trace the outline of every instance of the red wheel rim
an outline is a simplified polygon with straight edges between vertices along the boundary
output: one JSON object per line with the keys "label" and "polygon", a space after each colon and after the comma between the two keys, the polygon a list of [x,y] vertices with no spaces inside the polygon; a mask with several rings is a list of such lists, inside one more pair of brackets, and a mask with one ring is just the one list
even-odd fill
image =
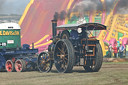
{"label": "red wheel rim", "polygon": [[11,61],[7,61],[6,64],[6,69],[9,73],[10,72],[13,70],[13,65]]}
{"label": "red wheel rim", "polygon": [[17,72],[21,72],[23,68],[22,67],[22,62],[19,60],[15,62],[15,68]]}

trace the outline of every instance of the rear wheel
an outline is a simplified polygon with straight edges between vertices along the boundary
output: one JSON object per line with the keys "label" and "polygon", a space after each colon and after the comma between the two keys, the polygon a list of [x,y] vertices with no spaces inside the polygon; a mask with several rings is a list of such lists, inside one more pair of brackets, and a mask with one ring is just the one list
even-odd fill
{"label": "rear wheel", "polygon": [[65,31],[62,31],[61,35],[61,39],[69,39],[70,34],[68,30],[63,30]]}
{"label": "rear wheel", "polygon": [[56,44],[54,54],[54,58],[55,66],[58,72],[64,73],[69,72],[71,72],[74,64],[74,50],[72,45],[70,41],[65,39],[63,39],[59,40]]}
{"label": "rear wheel", "polygon": [[[100,44],[96,44],[95,58],[95,59],[88,61],[87,60],[87,65],[83,67],[85,68],[84,69],[88,72],[98,72],[100,69],[102,65],[103,59],[102,49]],[[90,65],[88,65],[88,64],[89,64]]]}
{"label": "rear wheel", "polygon": [[13,64],[12,60],[7,60],[5,66],[6,71],[9,72],[13,72],[14,70],[14,62]]}
{"label": "rear wheel", "polygon": [[18,72],[22,72],[26,70],[25,66],[26,67],[25,61],[21,59],[17,59],[19,60],[16,60],[15,65],[15,70]]}
{"label": "rear wheel", "polygon": [[45,52],[44,52],[40,53],[40,55],[38,56],[38,60],[37,65],[40,72],[49,72],[52,68],[53,62],[50,58],[49,54]]}

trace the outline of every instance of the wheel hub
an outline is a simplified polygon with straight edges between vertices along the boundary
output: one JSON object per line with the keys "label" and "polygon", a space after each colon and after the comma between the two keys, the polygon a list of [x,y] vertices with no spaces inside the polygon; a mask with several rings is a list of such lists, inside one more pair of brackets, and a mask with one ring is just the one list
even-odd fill
{"label": "wheel hub", "polygon": [[65,58],[65,55],[60,55],[61,60],[62,59]]}

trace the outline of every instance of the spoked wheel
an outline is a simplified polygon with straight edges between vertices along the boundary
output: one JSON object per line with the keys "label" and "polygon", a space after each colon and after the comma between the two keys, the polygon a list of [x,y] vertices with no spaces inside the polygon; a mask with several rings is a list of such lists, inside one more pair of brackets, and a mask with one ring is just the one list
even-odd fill
{"label": "spoked wheel", "polygon": [[[95,58],[94,60],[88,61],[89,63],[89,65],[84,66],[84,69],[88,72],[98,72],[100,69],[102,65],[103,60],[103,56],[102,49],[100,44],[96,44]],[[87,64],[88,64],[88,63],[87,62]]]}
{"label": "spoked wheel", "polygon": [[70,41],[66,39],[63,39],[59,40],[56,44],[54,54],[54,58],[55,66],[58,72],[64,73],[69,72],[71,72],[74,64],[74,50],[72,45]]}
{"label": "spoked wheel", "polygon": [[14,62],[13,64],[12,60],[7,60],[5,66],[7,72],[13,72],[14,70]]}
{"label": "spoked wheel", "polygon": [[51,70],[53,63],[53,62],[50,58],[49,54],[45,52],[44,52],[40,53],[40,55],[38,56],[38,60],[37,65],[40,72],[49,72]]}
{"label": "spoked wheel", "polygon": [[21,72],[25,71],[25,67],[26,65],[24,60],[20,59],[17,59],[19,60],[16,60],[15,65],[15,69],[17,72]]}

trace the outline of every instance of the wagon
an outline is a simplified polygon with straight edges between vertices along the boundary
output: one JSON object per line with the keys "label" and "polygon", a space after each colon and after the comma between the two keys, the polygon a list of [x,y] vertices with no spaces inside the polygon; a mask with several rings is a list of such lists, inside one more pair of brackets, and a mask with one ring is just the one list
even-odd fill
{"label": "wagon", "polygon": [[5,70],[8,72],[11,72],[15,71],[19,72],[29,70],[33,70],[35,69],[37,65],[36,66],[37,62],[37,59],[36,54],[37,56],[38,49],[34,49],[34,44],[32,49],[29,48],[31,47],[27,44],[23,44],[23,46],[21,46],[21,37],[20,30],[21,30],[20,26],[16,23],[0,23],[0,71]]}

